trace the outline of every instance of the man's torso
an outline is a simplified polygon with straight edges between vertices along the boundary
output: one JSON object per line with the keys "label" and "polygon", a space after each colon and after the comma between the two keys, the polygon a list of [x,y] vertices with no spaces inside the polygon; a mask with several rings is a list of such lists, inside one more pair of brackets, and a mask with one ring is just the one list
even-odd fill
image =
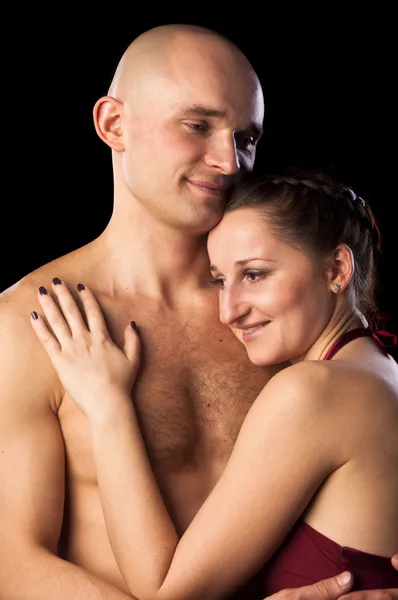
{"label": "man's torso", "polygon": [[[121,346],[124,327],[132,320],[136,321],[142,341],[141,368],[133,392],[133,398],[151,462],[166,504],[179,532],[183,532],[218,480],[231,452],[241,425],[252,403],[269,378],[271,372],[251,365],[244,349],[229,330],[219,323],[213,289],[204,294],[205,301],[193,306],[175,310],[165,308],[162,304],[145,297],[121,298],[98,295],[113,339]],[[127,591],[109,544],[102,512],[91,448],[90,432],[87,420],[69,397],[65,396],[58,410],[58,417],[65,444],[66,464],[66,490],[64,522],[59,545],[59,555]]]}

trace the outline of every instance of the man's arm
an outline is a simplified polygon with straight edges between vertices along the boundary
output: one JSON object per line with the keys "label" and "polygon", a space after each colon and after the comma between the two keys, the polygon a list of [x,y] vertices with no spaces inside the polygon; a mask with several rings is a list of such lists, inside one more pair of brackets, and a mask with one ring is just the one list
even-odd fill
{"label": "man's arm", "polygon": [[67,600],[127,600],[130,596],[82,569],[57,557],[56,552],[63,516],[64,494],[64,452],[63,439],[56,414],[54,398],[50,397],[58,384],[43,352],[30,332],[28,317],[14,313],[10,305],[1,305],[0,310],[0,560],[0,600]]}

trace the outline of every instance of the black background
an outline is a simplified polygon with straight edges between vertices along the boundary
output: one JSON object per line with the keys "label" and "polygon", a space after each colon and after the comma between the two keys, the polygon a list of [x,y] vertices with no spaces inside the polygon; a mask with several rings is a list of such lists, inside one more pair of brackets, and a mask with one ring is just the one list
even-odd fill
{"label": "black background", "polygon": [[383,232],[383,254],[380,266],[378,299],[381,311],[391,316],[390,328],[397,332],[398,308],[396,286],[396,165],[396,47],[393,15],[379,6],[376,12],[349,12],[324,3],[321,8],[294,9],[281,3],[277,10],[261,5],[262,12],[248,5],[227,5],[218,19],[213,14],[214,7],[205,5],[192,9],[166,9],[163,14],[153,7],[140,7],[141,16],[125,10],[127,5],[104,5],[85,17],[73,10],[15,15],[8,20],[9,40],[3,59],[3,170],[3,190],[0,215],[1,247],[0,291],[4,289],[38,266],[88,242],[102,231],[110,217],[112,205],[112,177],[110,151],[96,136],[92,120],[92,108],[97,98],[106,93],[119,58],[132,39],[147,29],[166,23],[191,23],[210,27],[229,37],[244,51],[256,70],[264,87],[266,103],[265,133],[258,150],[256,168],[293,164],[327,167],[337,173],[371,204]]}

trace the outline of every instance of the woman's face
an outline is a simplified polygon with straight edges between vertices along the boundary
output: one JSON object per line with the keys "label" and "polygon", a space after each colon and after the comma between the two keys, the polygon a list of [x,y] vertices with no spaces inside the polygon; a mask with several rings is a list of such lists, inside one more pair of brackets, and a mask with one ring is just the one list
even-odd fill
{"label": "woman's face", "polygon": [[277,364],[303,356],[321,334],[333,311],[334,300],[327,280],[325,263],[277,238],[268,224],[264,215],[256,208],[243,208],[225,214],[220,222],[209,234],[208,245],[212,274],[215,282],[220,286],[219,307],[221,322],[229,326],[238,338],[246,347],[250,360],[257,365]]}

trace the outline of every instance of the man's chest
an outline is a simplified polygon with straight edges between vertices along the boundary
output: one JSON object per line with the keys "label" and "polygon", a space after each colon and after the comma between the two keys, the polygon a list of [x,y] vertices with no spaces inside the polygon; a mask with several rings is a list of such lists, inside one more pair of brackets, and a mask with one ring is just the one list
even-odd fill
{"label": "man's chest", "polygon": [[[213,453],[222,457],[229,455],[246,414],[267,378],[263,371],[251,365],[244,349],[231,333],[215,321],[204,326],[203,321],[191,319],[165,320],[164,315],[149,315],[138,308],[133,316],[137,323],[141,340],[141,367],[132,393],[132,397],[148,452],[154,468],[177,470],[198,463],[205,454]],[[92,459],[90,433],[86,419],[70,398],[65,397],[59,413],[69,467],[77,477],[87,480],[93,480],[95,471]],[[117,345],[122,346],[123,330],[130,315],[120,311],[111,311],[119,317],[108,319],[108,326]]]}

